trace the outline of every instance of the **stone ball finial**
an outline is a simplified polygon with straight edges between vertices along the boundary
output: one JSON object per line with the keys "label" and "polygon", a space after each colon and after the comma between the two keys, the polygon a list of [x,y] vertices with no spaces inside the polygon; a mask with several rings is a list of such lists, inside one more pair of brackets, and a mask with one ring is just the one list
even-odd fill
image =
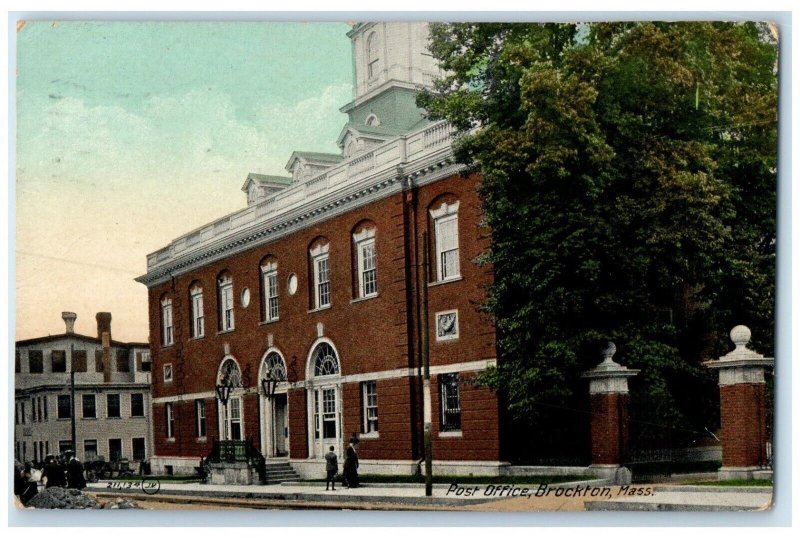
{"label": "stone ball finial", "polygon": [[737,348],[745,347],[749,342],[751,338],[751,331],[747,326],[743,325],[738,325],[733,328],[730,332],[730,337],[733,342]]}
{"label": "stone ball finial", "polygon": [[606,347],[603,352],[604,362],[612,362],[612,356],[616,353],[617,349],[613,342],[609,341]]}

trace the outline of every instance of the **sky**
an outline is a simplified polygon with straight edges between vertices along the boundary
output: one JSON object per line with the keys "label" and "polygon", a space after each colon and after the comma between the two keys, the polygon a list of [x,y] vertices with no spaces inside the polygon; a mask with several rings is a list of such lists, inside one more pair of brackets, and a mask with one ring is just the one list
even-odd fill
{"label": "sky", "polygon": [[65,332],[61,311],[77,312],[76,333],[96,335],[95,313],[111,311],[114,339],[147,342],[147,290],[132,279],[146,272],[146,255],[168,244],[172,239],[208,222],[246,206],[246,196],[240,189],[249,172],[288,176],[284,168],[293,150],[338,152],[335,140],[347,117],[338,109],[352,99],[352,64],[346,23],[192,22],[26,22],[17,32],[16,120],[16,340]]}

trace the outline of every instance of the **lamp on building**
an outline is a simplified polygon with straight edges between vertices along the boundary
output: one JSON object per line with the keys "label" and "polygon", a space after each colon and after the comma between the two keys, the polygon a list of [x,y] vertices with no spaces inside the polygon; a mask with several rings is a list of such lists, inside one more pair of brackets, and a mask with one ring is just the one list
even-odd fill
{"label": "lamp on building", "polygon": [[262,388],[264,394],[267,399],[271,399],[274,397],[277,384],[279,380],[278,380],[277,376],[273,376],[271,369],[267,369],[265,376],[261,381]]}
{"label": "lamp on building", "polygon": [[224,418],[223,422],[224,428],[224,440],[227,440],[229,434],[228,429],[228,410],[227,406],[231,393],[234,388],[229,378],[226,376],[221,384],[216,384],[216,389],[217,397],[223,406],[224,412]]}

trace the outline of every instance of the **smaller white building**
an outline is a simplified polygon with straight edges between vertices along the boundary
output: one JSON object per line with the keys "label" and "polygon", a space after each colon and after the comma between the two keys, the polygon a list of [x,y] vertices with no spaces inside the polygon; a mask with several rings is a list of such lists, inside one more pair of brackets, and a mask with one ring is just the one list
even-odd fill
{"label": "smaller white building", "polygon": [[101,457],[107,461],[127,460],[137,462],[147,459],[152,453],[150,350],[148,343],[126,343],[111,339],[111,313],[97,313],[97,337],[74,333],[75,313],[65,312],[61,315],[66,325],[65,333],[16,342],[15,367],[14,454],[19,461],[43,461],[47,454],[58,454],[73,447],[73,422],[76,454],[82,461],[93,461]]}

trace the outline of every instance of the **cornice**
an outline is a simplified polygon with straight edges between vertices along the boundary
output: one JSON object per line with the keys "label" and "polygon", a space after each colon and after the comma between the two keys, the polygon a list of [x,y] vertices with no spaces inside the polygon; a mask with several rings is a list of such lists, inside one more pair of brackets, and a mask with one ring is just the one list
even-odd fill
{"label": "cornice", "polygon": [[152,270],[135,280],[150,287],[167,282],[172,278],[239,253],[264,245],[293,233],[414,186],[420,186],[431,183],[463,170],[463,165],[452,163],[450,147],[444,149],[414,163],[405,163],[315,200],[288,212],[279,218],[273,218],[242,229],[203,248],[187,253]]}

